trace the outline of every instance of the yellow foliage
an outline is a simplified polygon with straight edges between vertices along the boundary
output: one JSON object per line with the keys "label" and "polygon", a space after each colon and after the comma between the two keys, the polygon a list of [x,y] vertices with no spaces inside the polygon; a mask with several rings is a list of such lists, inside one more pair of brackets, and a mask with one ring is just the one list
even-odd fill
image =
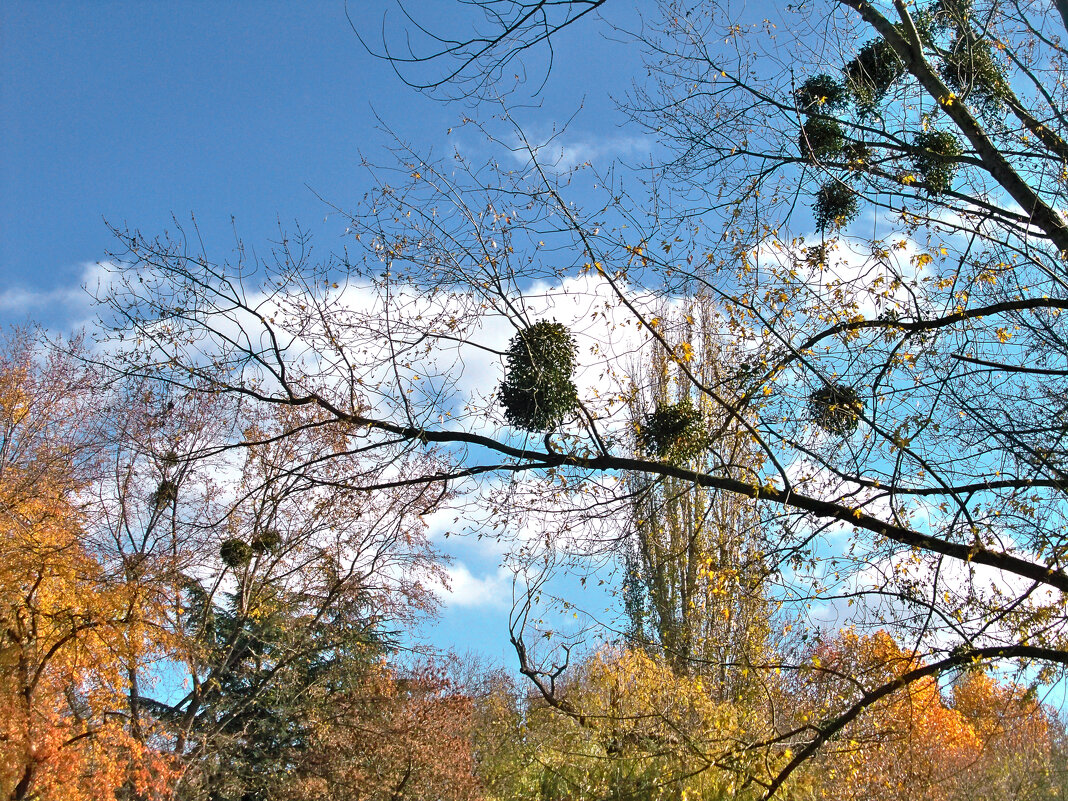
{"label": "yellow foliage", "polygon": [[577,714],[568,716],[548,707],[534,707],[527,716],[521,739],[527,748],[530,771],[522,782],[499,798],[590,799],[635,797],[655,801],[742,799],[759,797],[754,787],[743,790],[741,778],[748,769],[759,773],[780,761],[732,754],[751,732],[746,732],[746,711],[734,704],[716,701],[708,677],[679,675],[664,661],[639,650],[607,648],[588,657],[566,688],[564,697]]}

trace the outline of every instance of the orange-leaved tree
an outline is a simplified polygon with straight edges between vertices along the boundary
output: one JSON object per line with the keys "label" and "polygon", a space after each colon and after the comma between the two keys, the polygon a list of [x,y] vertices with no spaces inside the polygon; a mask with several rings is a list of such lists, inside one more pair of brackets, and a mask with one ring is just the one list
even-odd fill
{"label": "orange-leaved tree", "polygon": [[113,579],[83,537],[83,513],[77,497],[91,479],[95,437],[91,424],[92,394],[90,376],[68,359],[54,355],[43,359],[24,336],[8,339],[0,350],[0,797],[73,800],[105,798],[124,785],[145,797],[163,789],[170,778],[166,762],[131,732],[124,714],[130,672],[153,647],[142,598],[125,582]]}
{"label": "orange-leaved tree", "polygon": [[1026,799],[1051,797],[1057,780],[1053,756],[1056,721],[1028,689],[1013,683],[997,681],[982,669],[973,669],[964,673],[953,685],[951,701],[954,709],[970,723],[980,743],[980,755],[961,779],[960,799]]}
{"label": "orange-leaved tree", "polygon": [[[1029,690],[1009,681],[998,681],[976,664],[965,668],[956,678],[951,689],[943,689],[930,665],[884,630],[865,635],[847,628],[811,648],[806,669],[792,678],[792,691],[798,702],[793,712],[799,729],[841,716],[844,724],[811,766],[807,784],[820,799],[923,799],[929,801],[1050,798],[1057,781],[1054,752],[1059,723]],[[897,684],[897,691],[883,694],[884,688]],[[845,720],[857,708],[863,712]]]}
{"label": "orange-leaved tree", "polygon": [[[953,797],[960,775],[979,758],[981,743],[965,714],[946,705],[935,676],[925,676],[905,684],[902,689],[870,704],[865,712],[842,729],[840,736],[827,746],[812,765],[814,783],[819,798],[865,801],[908,799],[939,801]],[[848,628],[819,643],[812,651],[808,669],[795,677],[797,696],[802,699],[797,712],[799,725],[814,724],[854,703],[866,703],[873,692],[923,666],[922,662],[884,630],[866,636]]]}

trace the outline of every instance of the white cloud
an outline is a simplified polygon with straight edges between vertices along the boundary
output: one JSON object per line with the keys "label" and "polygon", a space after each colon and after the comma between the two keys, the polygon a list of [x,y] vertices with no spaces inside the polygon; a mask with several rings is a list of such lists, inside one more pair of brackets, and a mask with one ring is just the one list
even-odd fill
{"label": "white cloud", "polygon": [[583,167],[592,167],[599,171],[607,171],[619,160],[630,159],[648,162],[648,155],[658,144],[654,136],[616,133],[605,135],[591,131],[581,132],[568,126],[525,124],[521,127],[517,126],[512,135],[502,140],[487,141],[485,136],[473,136],[459,128],[451,129],[446,147],[467,161],[496,160],[500,153],[498,147],[502,142],[508,148],[513,164],[523,169],[532,167],[535,159],[539,169],[550,175],[561,176]]}
{"label": "white cloud", "polygon": [[[853,624],[899,626],[918,637],[917,644],[938,648],[953,646],[963,638],[982,645],[991,645],[1019,641],[1019,629],[1013,626],[1013,616],[1046,615],[1043,610],[1056,610],[1046,626],[1048,633],[1064,632],[1067,624],[1063,616],[1064,597],[1054,589],[992,567],[905,550],[901,550],[847,575],[832,590],[834,598],[813,607],[812,620],[827,627],[836,628]],[[1014,610],[1005,617],[991,617],[990,610]],[[1023,558],[1034,558],[1027,553],[1016,553]]]}
{"label": "white cloud", "polygon": [[0,292],[0,313],[13,317],[25,315],[45,315],[53,319],[61,319],[69,328],[77,328],[88,325],[92,318],[93,296],[97,289],[109,280],[109,265],[105,263],[82,263],[77,285],[66,285],[45,289],[24,286],[8,287]]}
{"label": "white cloud", "polygon": [[510,608],[512,601],[513,572],[503,567],[499,567],[494,571],[477,577],[464,563],[458,562],[447,570],[447,585],[438,584],[431,588],[445,606],[469,607]]}
{"label": "white cloud", "polygon": [[[312,332],[293,339],[291,348],[312,373],[341,352],[359,366],[358,376],[366,399],[378,415],[393,415],[407,389],[434,398],[425,411],[434,414],[449,412],[440,420],[426,420],[438,427],[498,435],[502,422],[491,401],[505,373],[502,355],[522,323],[484,306],[477,294],[456,292],[424,293],[404,284],[389,288],[389,314],[379,288],[353,282],[319,302],[334,315],[338,339],[329,343]],[[529,322],[552,318],[566,325],[574,335],[579,352],[575,382],[584,403],[601,418],[620,418],[626,404],[621,400],[629,388],[628,366],[637,361],[649,336],[606,281],[588,275],[567,278],[552,284],[538,281],[511,300]],[[627,301],[650,317],[662,312],[666,301],[651,293],[626,290]],[[302,301],[299,297],[264,299],[261,312],[282,321],[288,308]],[[405,342],[415,343],[393,362],[398,345]],[[222,320],[225,324],[236,326],[237,320]]]}
{"label": "white cloud", "polygon": [[595,139],[576,138],[559,140],[555,139],[537,149],[536,154],[543,164],[558,172],[566,172],[585,165],[599,167],[616,160],[642,154],[650,149],[650,142],[642,137],[630,136],[608,136]]}
{"label": "white cloud", "polygon": [[68,306],[81,301],[84,294],[80,288],[64,287],[59,287],[48,290],[40,290],[21,287],[13,287],[0,292],[0,312],[19,312],[51,307],[58,305]]}
{"label": "white cloud", "polygon": [[852,312],[870,319],[896,308],[907,310],[924,276],[930,273],[920,256],[921,248],[910,237],[901,235],[886,237],[882,244],[886,249],[873,249],[871,239],[840,236],[829,244],[822,259],[813,258],[797,245],[770,239],[756,247],[751,255],[754,264],[765,272],[791,270],[795,278],[814,294],[831,296],[833,307],[846,310],[850,304],[855,304]]}

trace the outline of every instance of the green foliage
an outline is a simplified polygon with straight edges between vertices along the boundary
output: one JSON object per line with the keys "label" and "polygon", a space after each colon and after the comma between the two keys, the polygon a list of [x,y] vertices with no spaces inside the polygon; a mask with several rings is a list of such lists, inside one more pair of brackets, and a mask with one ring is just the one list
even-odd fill
{"label": "green foliage", "polygon": [[247,543],[239,539],[231,538],[223,542],[220,548],[220,556],[222,560],[228,567],[235,568],[241,567],[249,563],[253,555],[253,548]]}
{"label": "green foliage", "polygon": [[578,404],[577,390],[572,379],[576,365],[576,345],[568,329],[560,323],[542,320],[517,334],[510,342],[506,356],[507,362],[506,377],[500,388],[500,396],[508,424],[530,431],[549,431],[559,426]]}
{"label": "green foliage", "polygon": [[855,431],[859,423],[860,414],[864,412],[864,405],[857,391],[850,386],[839,384],[828,384],[812,392],[809,397],[809,413],[812,420],[821,428],[829,433],[840,435],[846,435]]}
{"label": "green foliage", "polygon": [[946,54],[940,67],[941,76],[948,86],[963,98],[978,102],[979,107],[990,112],[997,109],[1010,91],[1004,70],[994,57],[988,41],[977,39],[972,35],[961,32],[956,38],[950,51]]}
{"label": "green foliage", "polygon": [[702,456],[712,445],[704,416],[688,397],[675,403],[658,403],[656,410],[647,415],[638,433],[638,444],[644,450],[661,458],[677,461],[685,461]]}
{"label": "green foliage", "polygon": [[939,194],[949,189],[958,167],[957,160],[962,152],[959,142],[955,136],[947,131],[929,130],[917,133],[913,140],[913,144],[920,151],[913,155],[913,165],[923,177],[929,194]]}
{"label": "green foliage", "polygon": [[841,227],[854,220],[859,212],[857,193],[845,183],[836,179],[832,179],[820,187],[816,195],[816,202],[814,212],[815,219],[818,229],[823,230],[830,226]]}
{"label": "green foliage", "polygon": [[164,721],[188,727],[190,746],[201,754],[183,781],[178,797],[185,799],[228,801],[279,797],[303,759],[319,721],[333,713],[330,700],[359,684],[390,646],[360,598],[339,603],[325,616],[308,615],[300,594],[259,586],[249,601],[234,593],[222,604],[197,580],[189,578],[184,585],[182,625],[195,640],[203,671],[213,679],[198,688],[198,702],[190,709],[159,705],[152,710]]}
{"label": "green foliage", "polygon": [[802,155],[818,160],[839,157],[845,143],[842,126],[838,121],[824,117],[812,117],[803,124],[798,139],[798,144]]}
{"label": "green foliage", "polygon": [[881,38],[868,42],[861,48],[856,57],[845,66],[844,71],[847,86],[862,113],[872,113],[890,88],[905,72],[904,64],[887,42]]}
{"label": "green foliage", "polygon": [[832,77],[826,74],[819,74],[806,80],[794,93],[799,109],[805,113],[832,111],[844,107],[849,99],[848,93],[843,85]]}
{"label": "green foliage", "polygon": [[277,551],[282,542],[281,534],[277,531],[272,529],[268,529],[257,534],[251,544],[251,548],[256,554],[273,553]]}
{"label": "green foliage", "polygon": [[932,9],[936,18],[947,18],[954,22],[959,22],[965,19],[973,13],[974,5],[973,0],[938,0],[934,5]]}
{"label": "green foliage", "polygon": [[178,489],[176,483],[168,479],[164,479],[160,483],[157,488],[150,496],[150,501],[155,508],[159,509],[173,503],[177,500]]}

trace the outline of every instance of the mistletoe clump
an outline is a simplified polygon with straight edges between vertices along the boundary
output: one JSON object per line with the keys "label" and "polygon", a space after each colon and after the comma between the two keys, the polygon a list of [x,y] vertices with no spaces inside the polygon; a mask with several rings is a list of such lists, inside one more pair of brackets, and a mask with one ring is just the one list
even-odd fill
{"label": "mistletoe clump", "polygon": [[863,142],[853,142],[844,146],[841,153],[842,159],[851,165],[851,167],[860,167],[870,161],[875,154],[872,148]]}
{"label": "mistletoe clump", "polygon": [[812,392],[809,397],[809,413],[812,420],[826,432],[842,436],[849,434],[856,430],[860,417],[864,410],[864,405],[857,391],[850,386],[839,384],[829,384]]}
{"label": "mistletoe clump", "polygon": [[940,66],[940,73],[947,85],[963,98],[972,98],[981,101],[978,105],[988,111],[994,111],[1008,95],[1010,90],[1003,68],[996,60],[988,42],[962,33],[957,38]]}
{"label": "mistletoe clump", "polygon": [[519,332],[510,342],[506,355],[507,365],[505,378],[500,388],[500,397],[508,424],[531,432],[549,431],[559,426],[578,404],[577,390],[573,382],[573,376],[576,365],[576,345],[568,329],[563,324],[542,320]]}
{"label": "mistletoe clump", "polygon": [[220,556],[225,565],[231,568],[239,568],[249,563],[253,556],[253,548],[247,543],[240,539],[232,538],[224,541],[220,548]]}
{"label": "mistletoe clump", "polygon": [[261,532],[252,540],[251,547],[256,554],[275,553],[282,543],[282,538],[279,532],[270,529]]}
{"label": "mistletoe clump", "polygon": [[821,230],[825,230],[828,226],[841,227],[854,220],[859,212],[856,192],[840,180],[831,180],[823,185],[817,192],[814,214],[817,227]]}
{"label": "mistletoe clump", "polygon": [[656,410],[647,415],[638,432],[638,444],[644,450],[661,458],[684,461],[700,456],[707,451],[711,444],[704,416],[688,397],[675,403],[668,404],[658,403]]}
{"label": "mistletoe clump", "polygon": [[877,39],[869,42],[862,47],[855,58],[845,66],[844,71],[847,86],[862,112],[871,113],[889,89],[905,73],[905,66],[890,44],[883,39]]}
{"label": "mistletoe clump", "polygon": [[805,121],[800,131],[798,143],[802,154],[816,160],[831,158],[839,156],[845,143],[842,127],[838,121],[824,117],[812,117]]}
{"label": "mistletoe clump", "polygon": [[164,479],[160,483],[155,491],[150,494],[150,501],[156,509],[160,509],[177,501],[178,491],[177,484],[169,479]]}
{"label": "mistletoe clump", "polygon": [[958,167],[957,160],[963,151],[956,137],[948,131],[930,130],[921,132],[914,137],[913,144],[919,150],[913,156],[914,167],[923,177],[929,194],[938,194],[949,189]]}
{"label": "mistletoe clump", "polygon": [[848,94],[846,90],[837,80],[826,74],[820,74],[809,78],[795,91],[794,95],[799,109],[806,114],[815,112],[832,111],[843,107],[848,102]]}

